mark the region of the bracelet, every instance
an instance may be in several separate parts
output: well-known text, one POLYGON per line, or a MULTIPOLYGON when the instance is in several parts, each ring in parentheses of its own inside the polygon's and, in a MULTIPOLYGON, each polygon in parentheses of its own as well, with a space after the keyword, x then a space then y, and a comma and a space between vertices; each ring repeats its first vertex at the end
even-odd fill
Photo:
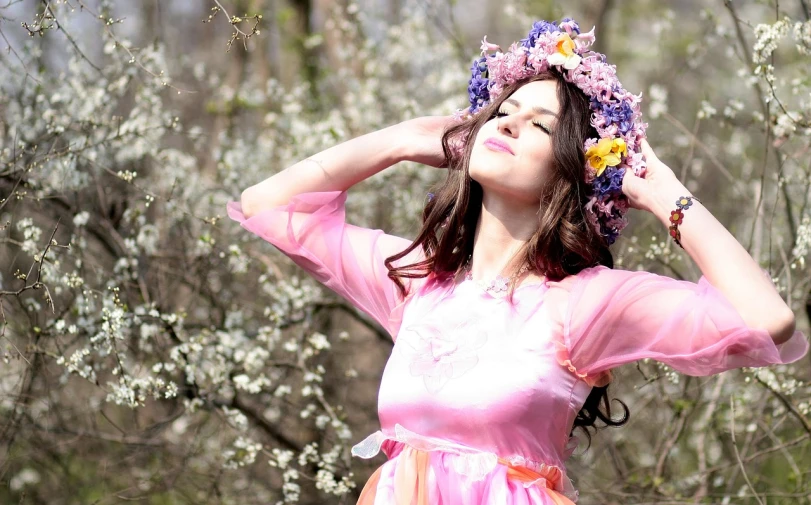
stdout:
POLYGON ((669 219, 671 224, 669 227, 669 233, 679 247, 683 248, 680 240, 681 236, 678 226, 682 224, 684 217, 683 211, 689 208, 692 204, 693 200, 700 202, 701 201, 692 196, 686 196, 684 197, 680 197, 676 202, 677 210, 672 211, 669 219))

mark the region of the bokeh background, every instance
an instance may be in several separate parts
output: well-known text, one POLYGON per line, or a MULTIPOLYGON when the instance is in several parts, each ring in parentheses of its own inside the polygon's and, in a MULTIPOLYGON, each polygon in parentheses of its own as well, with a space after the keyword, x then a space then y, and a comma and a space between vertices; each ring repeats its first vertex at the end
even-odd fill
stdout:
MULTIPOLYGON (((350 457, 349 448, 377 429, 377 388, 392 342, 383 329, 293 266, 285 256, 226 217, 225 205, 248 187, 299 160, 343 140, 420 115, 449 114, 466 105, 468 70, 483 36, 504 46, 525 36, 534 20, 574 16, 585 30, 596 25, 597 49, 607 54, 627 89, 643 95, 650 142, 657 153, 770 273, 808 335, 811 154, 811 27, 808 1, 742 0, 360 0, 0 0, 0 397, 0 503, 6 504, 354 504, 365 480, 386 456, 367 461, 350 457)), ((791 366, 737 370, 708 378, 689 378, 651 361, 620 369, 609 392, 629 405, 632 419, 624 428, 599 431, 587 451, 585 440, 567 464, 580 492, 580 504, 811 504, 811 356, 791 366)), ((402 162, 350 190, 349 222, 413 238, 428 188, 443 177, 442 170, 402 162)), ((617 265, 695 281, 701 274, 652 216, 631 211, 631 225, 613 248, 617 265)))

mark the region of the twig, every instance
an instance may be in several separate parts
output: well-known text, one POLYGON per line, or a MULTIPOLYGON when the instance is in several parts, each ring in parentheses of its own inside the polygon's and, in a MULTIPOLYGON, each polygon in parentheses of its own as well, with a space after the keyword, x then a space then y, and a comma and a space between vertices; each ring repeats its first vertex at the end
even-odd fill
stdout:
POLYGON ((754 375, 755 380, 768 390, 780 400, 792 416, 799 420, 806 432, 811 436, 811 423, 800 413, 787 397, 778 391, 777 391, 759 377, 756 372, 754 375))
MULTIPOLYGON (((698 457, 698 473, 700 481, 699 487, 693 495, 694 503, 699 503, 707 495, 709 474, 707 472, 707 445, 705 442, 708 430, 700 428, 697 432, 696 444, 698 457)), ((708 426, 716 410, 721 393, 728 374, 722 374, 717 377, 716 383, 713 389, 710 400, 703 414, 698 422, 700 426, 704 427, 708 426)))
POLYGON ((130 49, 118 39, 109 26, 113 24, 118 24, 124 21, 120 19, 116 20, 109 18, 105 19, 104 16, 95 12, 85 4, 82 0, 77 1, 82 10, 85 10, 98 19, 102 21, 102 25, 105 32, 116 44, 116 47, 121 47, 130 57, 129 63, 135 64, 142 70, 160 81, 162 85, 174 89, 179 94, 183 92, 190 93, 195 93, 197 91, 180 88, 168 83, 163 75, 163 70, 159 75, 145 67, 130 49))
POLYGON ((0 317, 2 321, 2 329, 0 332, 0 336, 7 340, 14 348, 18 352, 19 356, 31 367, 31 363, 19 349, 10 338, 5 335, 6 326, 8 325, 7 319, 6 317, 2 299, 0 297, 0 317))
POLYGON ((63 33, 75 50, 97 73, 103 77, 104 75, 103 71, 85 55, 73 38, 59 21, 56 16, 51 7, 50 2, 46 2, 46 9, 51 13, 51 18, 56 25, 57 29, 63 33))
POLYGON ((806 0, 799 0, 802 7, 803 13, 805 17, 806 21, 811 20, 811 9, 809 9, 809 6, 806 0))
POLYGON ((799 482, 798 482, 800 489, 802 486, 803 473, 800 469, 795 459, 787 449, 783 445, 783 441, 775 434, 773 429, 765 423, 761 418, 756 421, 761 428, 773 442, 778 444, 778 447, 781 447, 780 451, 795 474, 799 482))
POLYGON ((460 36, 458 26, 453 15, 453 6, 449 1, 448 10, 449 14, 445 16, 438 13, 438 9, 434 8, 432 13, 428 11, 429 7, 433 7, 428 0, 424 0, 418 3, 422 4, 426 15, 428 15, 434 21, 434 25, 451 41, 457 53, 460 58, 467 59, 470 55, 466 54, 469 49, 460 36), (446 17, 450 20, 451 27, 446 26, 443 20, 446 17))
POLYGON ((663 117, 683 132, 691 137, 691 141, 701 148, 704 153, 712 163, 733 186, 737 190, 740 195, 746 195, 745 190, 740 180, 733 175, 720 161, 713 153, 711 149, 698 138, 677 119, 668 113, 664 113, 663 117))
POLYGON ((227 17, 229 24, 235 29, 227 43, 227 48, 226 52, 229 52, 234 41, 239 39, 242 40, 244 49, 248 51, 247 40, 254 35, 260 33, 258 26, 262 18, 262 14, 255 14, 252 16, 245 15, 245 18, 230 15, 221 3, 217 0, 213 0, 216 6, 212 8, 212 13, 202 22, 207 23, 212 21, 220 11, 227 17), (255 22, 249 33, 239 28, 238 24, 247 19, 251 19, 255 22))
POLYGON ((36 264, 37 266, 36 277, 34 283, 23 287, 16 291, 8 291, 6 290, 0 291, 0 297, 9 295, 18 296, 25 291, 31 289, 37 289, 44 288, 46 291, 46 301, 54 313, 55 309, 50 292, 45 284, 40 281, 43 263, 48 251, 52 246, 69 249, 71 245, 61 245, 56 243, 53 239, 59 225, 58 221, 40 258, 34 263, 31 266, 28 273, 23 278, 26 282, 36 264))
POLYGON ((731 410, 730 417, 730 432, 732 440, 732 444, 736 458, 740 467, 743 476, 753 495, 761 505, 765 505, 764 503, 754 488, 747 474, 742 460, 741 459, 737 446, 735 436, 735 421, 734 400, 734 396, 730 396, 730 406, 731 410))
MULTIPOLYGON (((758 102, 760 105, 766 128, 764 155, 764 165, 761 171, 761 176, 760 180, 761 190, 756 207, 756 213, 758 213, 762 204, 765 192, 766 174, 766 164, 768 160, 771 135, 770 106, 763 98, 763 91, 757 80, 754 85, 758 102)), ((741 27, 742 22, 737 15, 735 8, 731 0, 723 0, 724 5, 730 13, 735 29, 737 39, 744 57, 745 62, 750 73, 754 73, 754 64, 750 55, 749 49, 741 27)), ((756 219, 755 219, 752 226, 748 243, 751 245, 754 236, 756 219)))
POLYGON ((27 66, 25 62, 22 58, 16 51, 13 47, 11 43, 8 39, 4 32, 0 28, 0 35, 7 44, 7 52, 12 53, 20 62, 26 75, 39 84, 42 84, 40 80, 39 80, 29 71, 27 66))

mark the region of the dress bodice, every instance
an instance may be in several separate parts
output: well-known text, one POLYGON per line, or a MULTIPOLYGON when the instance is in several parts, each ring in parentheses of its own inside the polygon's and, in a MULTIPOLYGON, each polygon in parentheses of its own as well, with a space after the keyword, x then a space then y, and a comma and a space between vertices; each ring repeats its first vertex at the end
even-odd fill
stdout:
POLYGON ((591 388, 556 360, 555 326, 544 308, 545 282, 520 286, 514 294, 513 306, 506 298, 495 297, 468 280, 457 284, 448 281, 427 287, 404 307, 402 323, 382 378, 378 402, 381 431, 393 434, 397 424, 415 433, 449 440, 505 457, 523 458, 530 462, 561 465, 574 447, 569 436, 573 421, 591 388))

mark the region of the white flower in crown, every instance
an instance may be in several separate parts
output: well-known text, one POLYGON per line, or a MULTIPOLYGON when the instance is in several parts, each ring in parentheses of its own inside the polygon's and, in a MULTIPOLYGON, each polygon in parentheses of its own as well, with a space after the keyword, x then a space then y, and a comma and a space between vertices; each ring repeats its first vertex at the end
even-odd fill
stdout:
POLYGON ((577 67, 581 61, 581 56, 575 52, 576 44, 574 40, 570 37, 568 33, 563 33, 558 36, 556 43, 556 49, 551 55, 547 56, 547 60, 550 65, 554 65, 561 66, 567 70, 571 70, 577 67))

